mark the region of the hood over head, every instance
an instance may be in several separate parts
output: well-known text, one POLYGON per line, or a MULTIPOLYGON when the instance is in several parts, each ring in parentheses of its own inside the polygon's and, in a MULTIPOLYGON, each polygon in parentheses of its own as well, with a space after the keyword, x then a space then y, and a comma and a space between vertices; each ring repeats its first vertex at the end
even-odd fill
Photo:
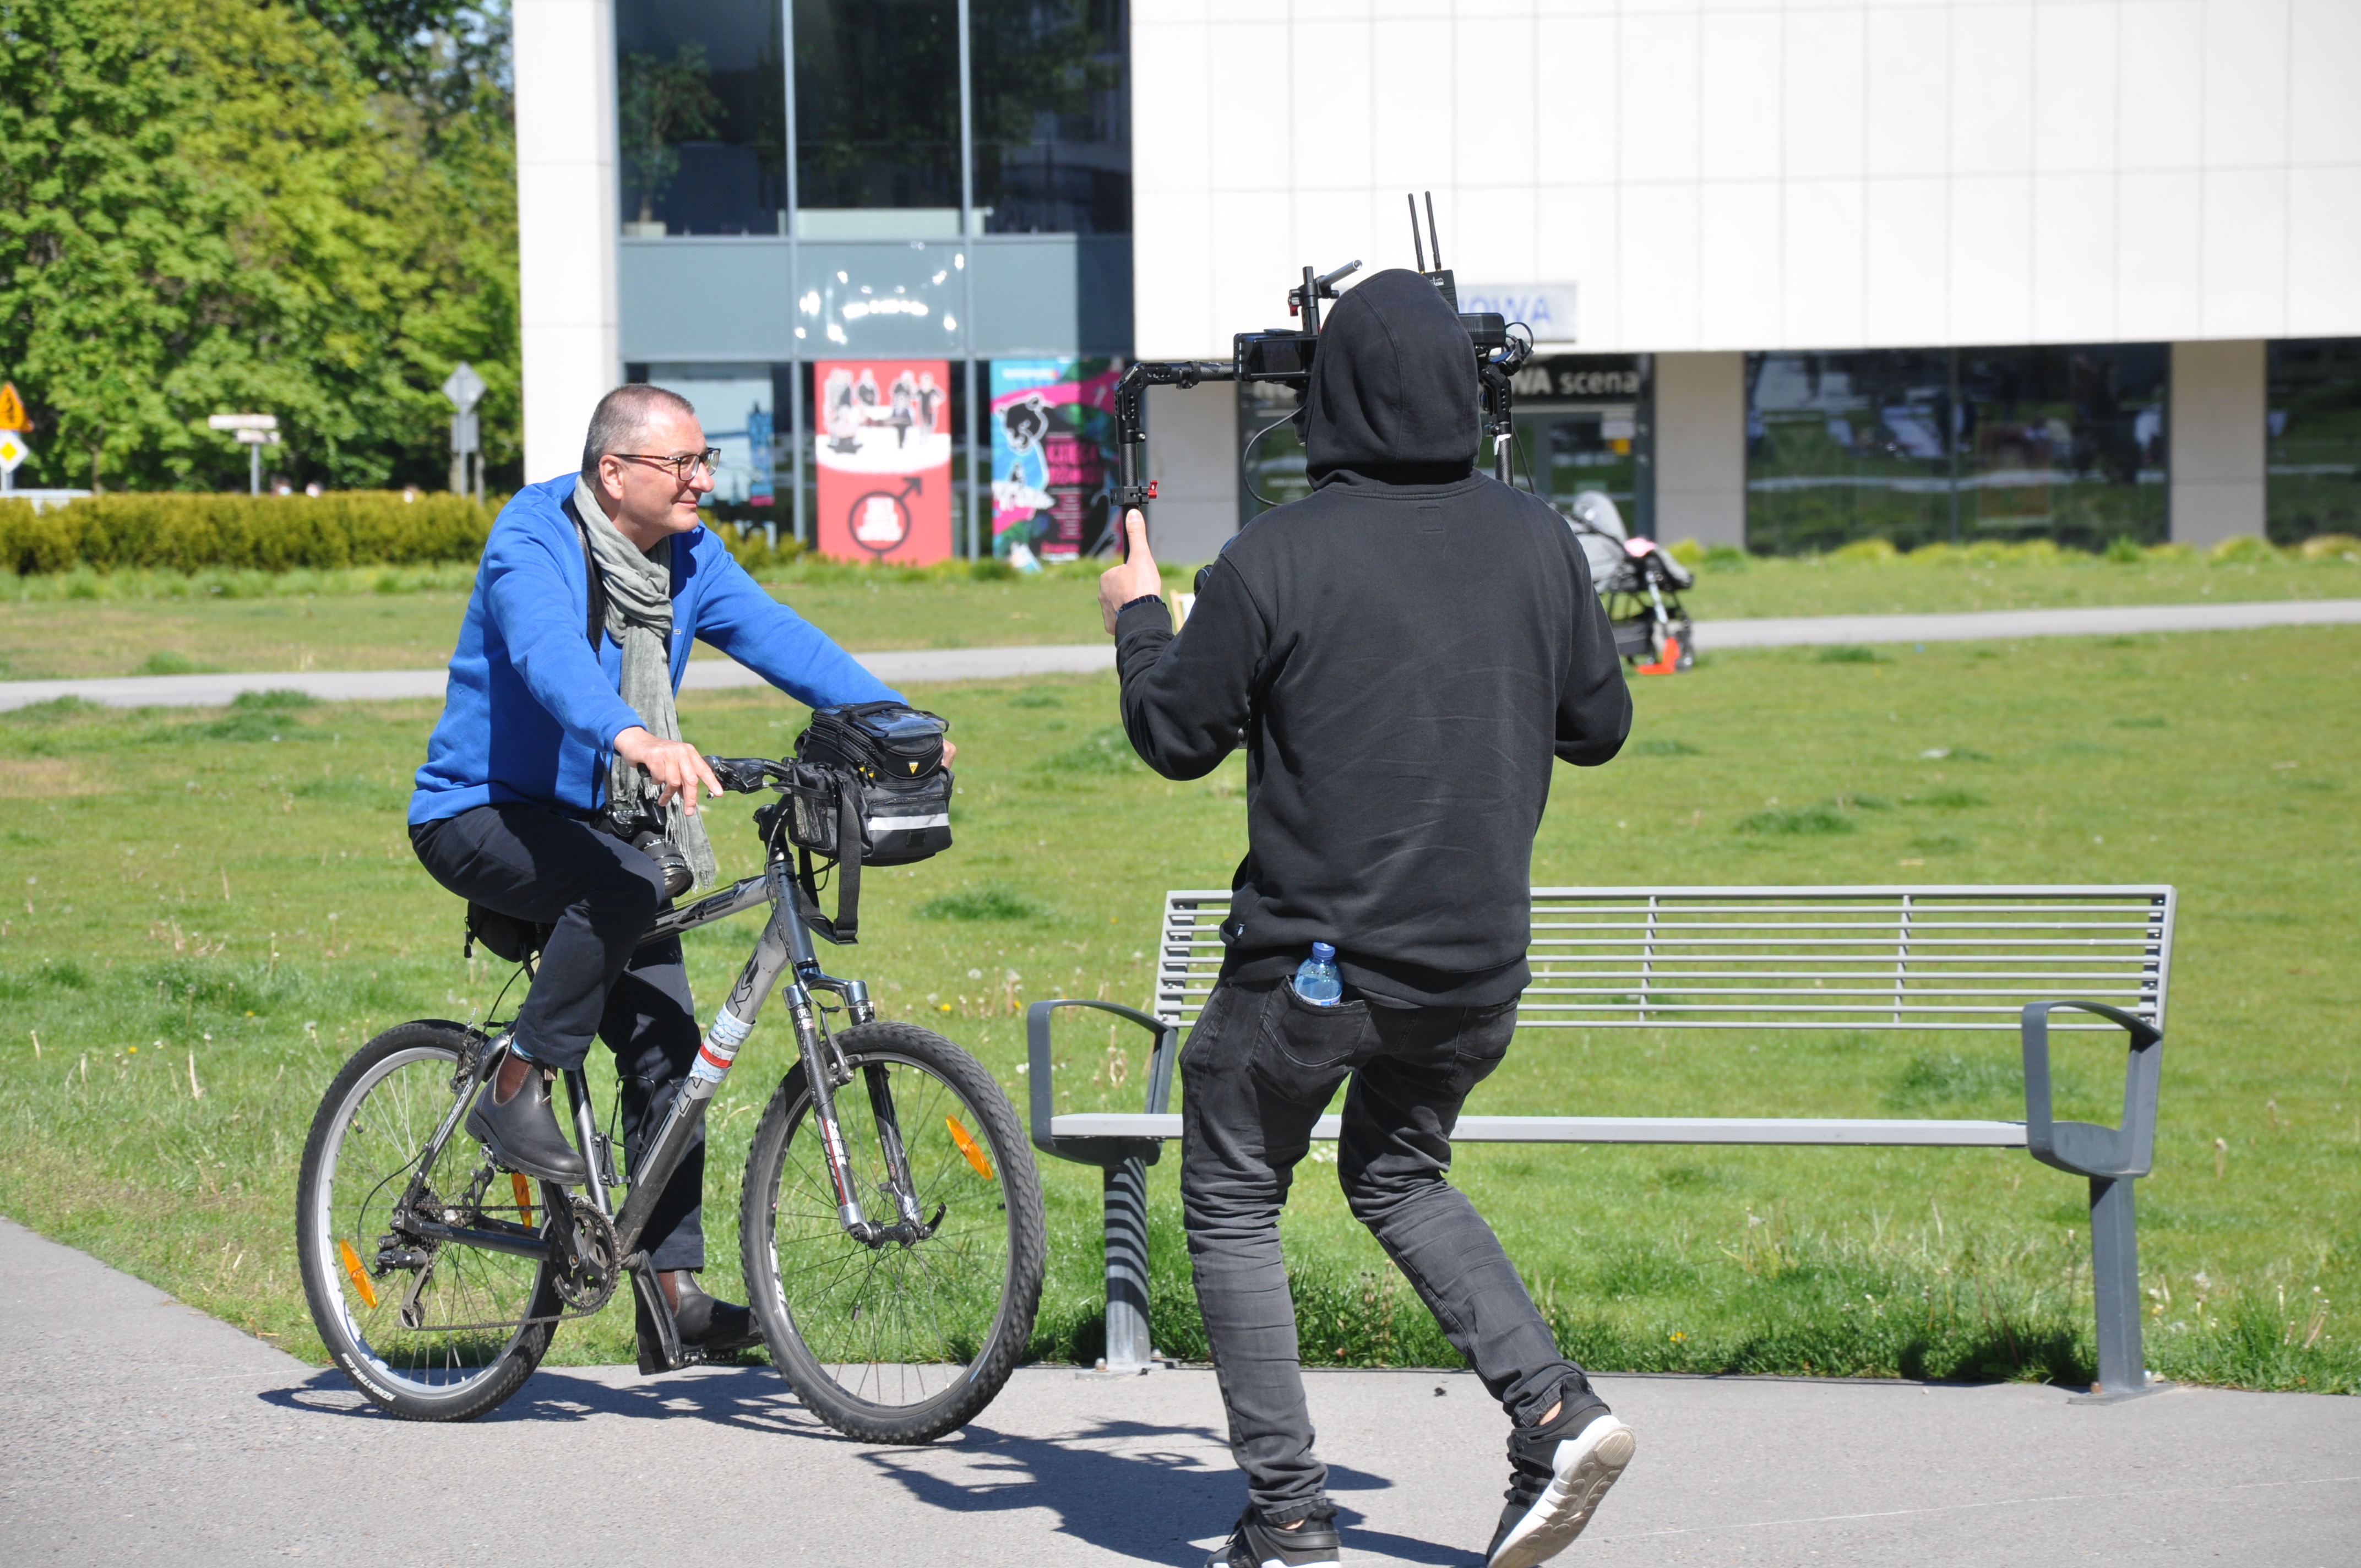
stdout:
POLYGON ((1389 483, 1447 483, 1468 477, 1480 439, 1480 396, 1472 343, 1455 313, 1433 285, 1415 272, 1394 268, 1376 274, 1338 300, 1323 323, 1308 388, 1305 431, 1308 477, 1316 487, 1342 470, 1389 483))

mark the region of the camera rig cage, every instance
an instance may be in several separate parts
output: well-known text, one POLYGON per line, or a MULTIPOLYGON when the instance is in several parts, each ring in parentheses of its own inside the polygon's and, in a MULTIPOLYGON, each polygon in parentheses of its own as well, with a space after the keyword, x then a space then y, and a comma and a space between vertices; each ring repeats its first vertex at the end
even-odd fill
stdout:
MULTIPOLYGON (((1208 382, 1264 382, 1291 388, 1298 404, 1290 418, 1300 425, 1319 336, 1322 302, 1338 299, 1336 284, 1363 266, 1357 259, 1323 275, 1307 264, 1301 283, 1287 293, 1289 310, 1301 326, 1236 334, 1230 360, 1136 361, 1120 378, 1115 393, 1120 484, 1115 489, 1113 535, 1126 554, 1129 538, 1121 520, 1131 508, 1143 509, 1156 498, 1156 483, 1143 480, 1147 443, 1146 391, 1155 386, 1187 388, 1208 382)), ((1408 198, 1416 267, 1449 303, 1469 335, 1479 379, 1483 436, 1490 449, 1496 478, 1511 484, 1512 439, 1511 378, 1533 353, 1530 329, 1493 313, 1459 313, 1454 272, 1444 267, 1430 192, 1426 193, 1424 236, 1421 236, 1417 198, 1408 198)), ((1283 419, 1246 438, 1241 454, 1247 453, 1283 419)))

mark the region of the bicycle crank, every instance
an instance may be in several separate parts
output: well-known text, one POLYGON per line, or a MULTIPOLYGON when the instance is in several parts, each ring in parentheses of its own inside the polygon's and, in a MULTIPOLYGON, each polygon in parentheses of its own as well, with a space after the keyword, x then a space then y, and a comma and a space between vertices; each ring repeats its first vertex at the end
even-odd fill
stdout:
POLYGON ((566 1208, 551 1210, 551 1251, 554 1288, 568 1307, 579 1314, 596 1312, 612 1297, 621 1274, 619 1238, 610 1220, 583 1197, 572 1197, 566 1208))

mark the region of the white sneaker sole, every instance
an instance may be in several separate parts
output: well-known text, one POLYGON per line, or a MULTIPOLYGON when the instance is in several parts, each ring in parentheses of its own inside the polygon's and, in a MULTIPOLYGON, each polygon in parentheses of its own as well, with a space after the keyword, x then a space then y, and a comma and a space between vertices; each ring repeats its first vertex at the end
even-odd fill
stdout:
POLYGON ((1584 1530, 1600 1501, 1632 1460, 1637 1443, 1631 1430, 1611 1415, 1598 1417, 1576 1438, 1561 1443, 1554 1461, 1554 1477, 1522 1520, 1504 1539, 1488 1562, 1488 1568, 1533 1568, 1560 1553, 1584 1530))

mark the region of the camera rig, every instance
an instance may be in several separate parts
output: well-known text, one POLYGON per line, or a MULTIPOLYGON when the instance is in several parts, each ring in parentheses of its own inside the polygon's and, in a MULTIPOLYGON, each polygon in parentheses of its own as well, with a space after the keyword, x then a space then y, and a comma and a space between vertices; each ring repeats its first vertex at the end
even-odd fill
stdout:
MULTIPOLYGON (((1229 360, 1137 361, 1119 379, 1115 398, 1120 482, 1115 492, 1112 533, 1127 553, 1127 535, 1121 520, 1131 508, 1143 508, 1156 498, 1156 484, 1143 479, 1147 442, 1146 391, 1155 386, 1187 388, 1208 382, 1262 382, 1290 388, 1296 392, 1299 432, 1319 337, 1322 302, 1338 299, 1336 284, 1363 266, 1358 259, 1324 275, 1305 265, 1301 284, 1288 291, 1289 311, 1301 326, 1236 334, 1229 360)), ((1444 266, 1430 192, 1426 193, 1426 233, 1421 236, 1417 199, 1409 197, 1416 269, 1442 293, 1467 332, 1479 378, 1483 435, 1492 455, 1495 477, 1511 483, 1511 376, 1533 352, 1530 330, 1492 313, 1459 313, 1454 273, 1444 266)), ((1250 450, 1275 424, 1246 438, 1243 452, 1250 450)))

